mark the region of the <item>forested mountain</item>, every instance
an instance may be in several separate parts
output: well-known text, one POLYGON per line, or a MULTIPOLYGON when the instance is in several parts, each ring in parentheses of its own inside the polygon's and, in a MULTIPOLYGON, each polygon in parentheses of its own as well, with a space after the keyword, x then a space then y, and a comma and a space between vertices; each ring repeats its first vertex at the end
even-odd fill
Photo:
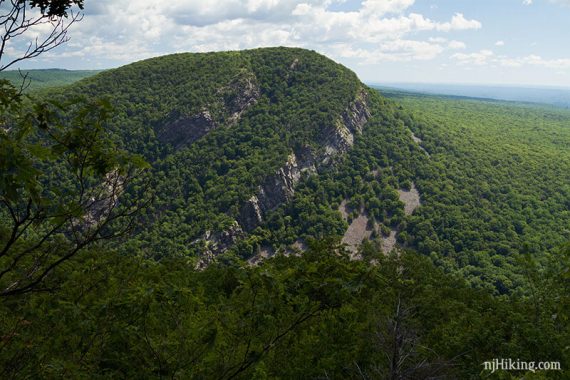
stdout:
MULTIPOLYGON (((31 195, 16 211, 30 216, 37 202, 39 210, 55 214, 47 224, 21 222, 10 207, 2 210, 0 265, 9 269, 0 275, 2 337, 0 377, 253 378, 347 378, 396 379, 510 377, 507 372, 485 373, 481 363, 497 358, 556 360, 566 369, 569 364, 569 250, 563 244, 570 239, 570 112, 535 106, 382 93, 363 85, 352 71, 312 51, 290 48, 270 48, 235 52, 173 55, 150 59, 98 74, 64 87, 32 95, 30 108, 40 116, 11 117, 8 111, 0 120, 5 174, 3 186, 21 182, 31 195), (63 222, 60 211, 78 192, 88 211, 73 210, 63 222), (65 259, 68 245, 74 257, 52 271, 48 258, 65 259), (48 127, 52 119, 62 123, 60 135, 48 127), (29 282, 44 265, 49 268, 37 282, 29 282), (82 180, 83 168, 89 169, 90 179, 82 180), (120 168, 133 161, 137 170, 120 168), (57 142, 53 146, 41 141, 51 138, 57 142), (56 229, 68 221, 71 229, 56 229), (23 120, 23 133, 14 120, 23 120), (118 224, 115 214, 128 220, 118 224), (89 245, 80 237, 90 235, 89 245)), ((553 371, 544 375, 564 379, 565 371, 553 371)), ((18 198, 19 190, 6 195, 7 204, 18 198)), ((516 375, 534 376, 531 370, 516 375)))
MULTIPOLYGON (((373 104, 380 104, 379 96, 362 85, 352 72, 322 56, 298 49, 265 49, 243 52, 204 54, 180 54, 141 62, 103 73, 65 89, 64 96, 106 97, 113 104, 114 112, 110 126, 124 148, 143 155, 154 167, 149 177, 156 194, 155 202, 140 222, 137 249, 146 251, 151 256, 180 255, 200 258, 208 244, 218 246, 219 235, 223 234, 229 241, 214 249, 216 255, 228 248, 265 221, 265 214, 291 198, 303 173, 309 174, 329 165, 347 151, 370 117, 373 104)), ((253 254, 251 249, 244 256, 253 254)))
POLYGON ((352 72, 322 56, 299 49, 264 49, 241 52, 173 55, 140 62, 103 73, 65 89, 64 96, 106 97, 115 107, 109 126, 125 149, 143 155, 153 168, 147 179, 157 197, 138 222, 138 234, 129 247, 154 258, 177 255, 204 261, 226 252, 246 259, 294 250, 313 238, 332 237, 355 247, 365 238, 374 238, 384 250, 390 250, 398 238, 399 245, 416 248, 450 270, 460 269, 474 285, 505 292, 517 289, 525 280, 517 269, 517 255, 524 251, 540 257, 570 239, 568 210, 570 161, 567 148, 569 114, 565 111, 487 103, 454 102, 423 97, 420 103, 430 111, 427 115, 409 107, 403 108, 362 84, 352 72), (406 214, 403 200, 415 197, 423 204, 413 215, 406 214))

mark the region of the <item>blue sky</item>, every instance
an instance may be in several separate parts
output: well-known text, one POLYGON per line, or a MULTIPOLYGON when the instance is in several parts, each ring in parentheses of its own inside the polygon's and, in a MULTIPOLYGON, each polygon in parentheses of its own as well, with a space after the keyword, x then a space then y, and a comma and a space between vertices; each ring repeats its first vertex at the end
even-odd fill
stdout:
MULTIPOLYGON (((84 19, 70 31, 71 41, 64 46, 26 63, 25 68, 39 68, 56 67, 72 69, 97 69, 115 67, 141 59, 177 52, 198 52, 242 49, 266 46, 297 46, 316 50, 351 68, 365 81, 371 83, 407 82, 542 85, 570 87, 570 45, 567 41, 570 30, 570 0, 300 0, 171 0, 167 2, 152 0, 86 0, 84 19)), ((12 41, 9 53, 14 56, 21 52, 27 40, 12 41)))

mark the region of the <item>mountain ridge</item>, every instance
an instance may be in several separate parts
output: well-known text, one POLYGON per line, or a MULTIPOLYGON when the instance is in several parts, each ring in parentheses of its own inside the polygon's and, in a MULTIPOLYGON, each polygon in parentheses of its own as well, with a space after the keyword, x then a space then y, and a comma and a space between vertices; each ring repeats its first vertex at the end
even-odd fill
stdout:
MULTIPOLYGON (((178 187, 177 193, 191 195, 184 202, 190 210, 205 201, 217 209, 213 218, 204 218, 202 226, 183 238, 171 236, 171 241, 179 241, 178 247, 195 256, 202 250, 218 254, 265 222, 265 215, 291 199, 302 176, 332 163, 349 150, 371 115, 369 104, 376 94, 361 83, 353 72, 325 57, 314 52, 293 48, 265 48, 234 52, 212 53, 183 53, 141 61, 116 69, 104 72, 71 85, 62 96, 69 96, 69 92, 94 97, 110 97, 116 110, 110 128, 122 145, 130 151, 142 154, 154 165, 157 174, 164 173, 164 177, 153 180, 157 188, 167 185, 169 173, 179 173, 181 165, 193 167, 184 181, 171 184, 178 187), (225 162, 211 173, 219 182, 202 174, 220 162, 225 162), (208 162, 202 160, 203 149, 216 152, 208 162), (214 187, 217 194, 232 194, 232 199, 225 203, 218 200, 228 197, 213 195, 214 187), (193 195, 201 199, 189 201, 193 195), (197 185, 189 189, 188 182, 197 185)), ((151 211, 147 217, 155 221, 173 218, 180 208, 165 198, 162 204, 162 212, 151 211)), ((149 224, 141 221, 142 231, 149 224)), ((188 216, 195 225, 197 218, 188 216)), ((169 189, 162 194, 172 194, 169 189)), ((181 221, 178 226, 188 224, 181 221)), ((155 248, 160 244, 150 244, 155 248)))

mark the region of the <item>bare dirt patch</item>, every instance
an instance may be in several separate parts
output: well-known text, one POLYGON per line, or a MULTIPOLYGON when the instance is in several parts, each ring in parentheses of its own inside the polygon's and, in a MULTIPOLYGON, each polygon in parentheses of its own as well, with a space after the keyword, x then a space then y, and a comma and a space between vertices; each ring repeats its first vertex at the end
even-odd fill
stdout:
POLYGON ((404 210, 406 215, 411 215, 415 209, 421 206, 420 195, 413 182, 409 191, 403 190, 398 190, 399 198, 405 204, 404 210))
POLYGON ((397 232, 396 230, 392 230, 389 235, 388 237, 382 237, 381 245, 383 253, 386 254, 390 253, 395 247, 396 245, 396 236, 397 232))
POLYGON ((356 254, 358 246, 366 239, 368 239, 371 237, 372 231, 368 229, 368 217, 362 212, 358 217, 354 219, 348 228, 342 239, 342 243, 346 244, 349 251, 356 254))
POLYGON ((342 216, 344 220, 347 220, 349 215, 349 210, 347 206, 348 202, 346 199, 342 201, 338 209, 342 216))

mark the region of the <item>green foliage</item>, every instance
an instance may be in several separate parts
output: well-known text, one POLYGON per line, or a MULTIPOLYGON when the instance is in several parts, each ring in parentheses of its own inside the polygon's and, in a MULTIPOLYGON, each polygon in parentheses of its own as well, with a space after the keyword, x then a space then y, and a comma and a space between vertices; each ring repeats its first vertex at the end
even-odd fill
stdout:
POLYGON ((42 14, 52 17, 62 17, 60 16, 68 17, 68 10, 74 6, 78 6, 82 10, 84 5, 84 0, 18 0, 18 3, 22 4, 25 3, 29 4, 33 8, 38 8, 42 14))
POLYGON ((62 87, 73 83, 80 80, 94 75, 100 72, 96 70, 72 70, 50 69, 44 69, 40 70, 22 70, 21 74, 20 71, 9 70, 0 72, 0 78, 8 80, 15 86, 19 88, 22 85, 26 86, 26 92, 32 92, 49 89, 55 87, 62 87))
POLYGON ((104 229, 115 223, 116 232, 121 230, 118 221, 130 213, 129 207, 116 207, 117 200, 134 175, 146 166, 144 160, 137 156, 116 148, 105 132, 105 123, 112 107, 106 102, 69 100, 65 105, 55 101, 39 102, 29 99, 24 100, 14 88, 4 83, 8 91, 2 93, 0 104, 3 104, 0 135, 0 290, 0 297, 33 291, 42 286, 45 279, 60 265, 78 253, 81 249, 105 236, 104 229))
MULTIPOLYGON (((370 90, 371 118, 349 152, 315 174, 303 176, 291 201, 267 214, 265 222, 202 270, 196 270, 196 260, 203 252, 196 240, 209 231, 221 231, 232 225, 244 202, 257 192, 261 182, 281 168, 290 153, 303 149, 323 151, 323 135, 340 117, 363 86, 352 72, 317 54, 299 49, 277 48, 241 52, 171 55, 104 72, 66 88, 43 93, 43 100, 24 99, 7 81, 0 81, 0 156, 2 203, 0 238, 5 250, 0 255, 0 289, 4 290, 0 311, 0 377, 5 378, 360 378, 494 378, 481 370, 483 361, 508 357, 523 360, 558 360, 568 369, 570 249, 557 247, 568 238, 569 176, 567 112, 530 106, 396 95, 391 101, 370 90), (337 208, 345 200, 350 220, 365 210, 378 239, 398 229, 398 242, 408 250, 384 256, 376 242, 365 242, 360 249, 361 261, 351 261, 339 243, 348 226, 337 208), (208 133, 176 148, 158 138, 164 130, 206 111, 213 123, 208 133), (121 234, 123 224, 113 222, 118 217, 131 217, 150 186, 157 198, 136 220, 128 219, 138 233, 119 242, 107 240, 121 234), (411 215, 405 215, 397 190, 411 188, 413 183, 420 191, 422 206, 411 215), (258 98, 235 119, 231 106, 249 84, 260 90, 258 98), (242 264, 263 246, 281 252, 257 266, 242 264), (293 243, 308 242, 308 250, 299 256, 282 254, 293 243), (112 183, 112 202, 91 201, 93 195, 105 195, 112 183), (147 167, 142 157, 152 164, 145 177, 132 175, 147 167), (88 204, 110 206, 111 213, 89 208, 88 204), (421 147, 413 141, 410 131, 423 140, 421 147), (104 216, 110 223, 87 222, 104 216), (80 250, 86 254, 65 261, 80 250)), ((563 379, 567 372, 536 375, 563 379)), ((496 378, 531 375, 499 373, 496 378)))
POLYGON ((568 126, 570 115, 566 110, 508 103, 467 100, 397 94, 392 101, 374 97, 373 116, 343 161, 299 183, 294 200, 274 212, 260 233, 263 237, 261 244, 284 248, 299 238, 335 236, 339 241, 347 227, 336 210, 342 200, 347 200, 353 217, 362 207, 376 223, 381 223, 384 234, 389 234, 388 228, 399 228, 398 241, 432 258, 437 265, 463 274, 473 286, 499 293, 528 291, 528 280, 518 267, 519 254, 531 255, 540 263, 547 253, 569 240, 570 158, 566 143, 570 138, 568 126), (406 189, 413 181, 421 196, 421 207, 410 216, 404 214, 396 189, 406 189), (422 139, 421 147, 427 150, 429 156, 410 138, 410 130, 422 139), (411 112, 406 112, 398 103, 405 105, 411 112))
POLYGON ((321 139, 325 129, 330 128, 354 99, 361 85, 354 73, 316 53, 300 49, 275 48, 226 53, 178 54, 139 62, 114 70, 110 70, 76 83, 62 91, 52 91, 49 97, 66 98, 78 94, 89 97, 105 96, 115 109, 108 130, 113 134, 118 145, 132 152, 142 154, 154 167, 147 177, 157 194, 154 203, 140 219, 138 240, 131 242, 133 247, 155 257, 174 255, 197 256, 201 253, 198 246, 192 243, 206 232, 223 230, 235 220, 243 203, 253 195, 262 181, 282 166, 291 152, 301 147, 312 147, 316 152, 323 149, 321 139), (217 127, 201 138, 177 150, 157 137, 164 130, 173 127, 175 121, 201 113, 206 108, 217 127), (240 97, 245 82, 259 89, 260 95, 256 102, 245 109, 237 123, 230 122, 232 97, 240 97), (232 86, 238 86, 238 93, 231 93, 232 86))
POLYGON ((413 243, 421 253, 437 256, 437 261, 452 261, 476 287, 492 283, 499 292, 507 292, 520 286, 524 281, 522 274, 517 270, 519 254, 530 255, 540 262, 544 255, 570 239, 570 151, 567 143, 570 139, 570 113, 566 110, 549 107, 435 97, 394 94, 394 98, 413 114, 408 121, 409 128, 423 140, 422 145, 430 154, 430 160, 419 164, 416 170, 416 184, 422 195, 422 206, 407 224, 407 231, 413 238, 413 243))
MULTIPOLYGON (((301 257, 276 257, 257 267, 212 265, 203 271, 194 271, 192 265, 182 259, 166 259, 160 263, 100 250, 74 263, 57 297, 47 294, 32 294, 25 304, 12 298, 0 306, 0 313, 5 331, 0 356, 3 377, 20 377, 239 378, 317 378, 325 376, 337 378, 478 378, 484 361, 497 357, 558 360, 567 368, 569 357, 564 347, 570 337, 567 323, 551 315, 561 315, 568 302, 568 283, 561 280, 560 273, 568 268, 567 256, 550 261, 544 274, 534 271, 529 274, 540 277, 544 291, 540 310, 536 310, 533 299, 497 298, 468 286, 460 277, 446 275, 426 258, 407 252, 386 258, 369 246, 367 255, 378 262, 351 261, 329 242, 316 243, 301 257)), ((561 373, 549 372, 554 378, 561 373)))

